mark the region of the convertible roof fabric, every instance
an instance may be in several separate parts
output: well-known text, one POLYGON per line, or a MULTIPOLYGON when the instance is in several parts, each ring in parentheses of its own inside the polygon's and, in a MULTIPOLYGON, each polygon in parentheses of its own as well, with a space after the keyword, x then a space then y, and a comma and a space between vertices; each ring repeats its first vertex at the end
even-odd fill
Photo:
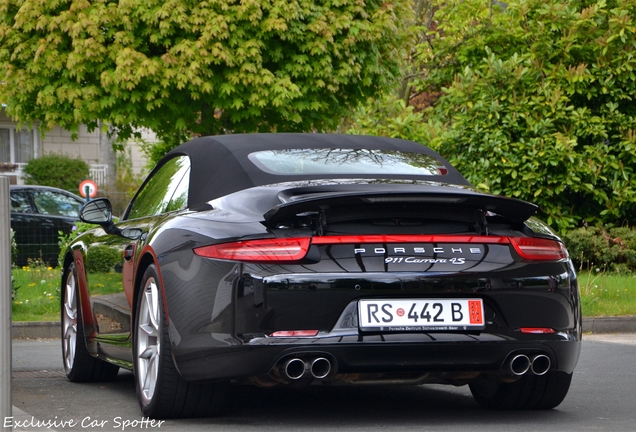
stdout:
POLYGON ((274 134, 244 134, 213 136, 197 138, 183 144, 169 152, 162 160, 155 169, 159 167, 166 161, 178 155, 188 155, 191 164, 188 206, 194 208, 219 197, 251 187, 302 180, 337 178, 369 178, 424 179, 429 181, 463 185, 471 184, 441 156, 424 145, 409 141, 385 137, 308 133, 276 133, 274 134), (361 149, 399 151, 426 154, 435 158, 444 163, 449 172, 445 175, 433 176, 402 175, 388 174, 384 177, 380 175, 354 175, 350 174, 336 175, 327 174, 313 175, 281 175, 269 173, 262 170, 249 160, 248 155, 258 151, 292 149, 361 149))

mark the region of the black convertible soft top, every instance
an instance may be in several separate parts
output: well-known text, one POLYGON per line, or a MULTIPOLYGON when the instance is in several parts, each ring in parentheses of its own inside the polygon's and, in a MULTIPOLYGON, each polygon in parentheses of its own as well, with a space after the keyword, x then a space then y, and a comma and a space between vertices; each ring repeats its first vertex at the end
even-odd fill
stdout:
POLYGON ((240 134, 202 137, 194 139, 181 145, 169 152, 155 169, 176 155, 187 155, 190 159, 191 165, 188 207, 193 208, 219 197, 251 187, 294 181, 333 178, 364 178, 423 179, 429 181, 461 185, 471 185, 464 177, 437 153, 425 146, 415 142, 385 137, 308 133, 275 133, 271 134, 240 134), (393 174, 382 175, 348 174, 290 174, 280 175, 267 172, 257 167, 248 157, 251 153, 267 150, 284 150, 287 149, 361 149, 395 151, 426 154, 433 157, 443 163, 447 170, 446 175, 429 175, 425 176, 393 174))

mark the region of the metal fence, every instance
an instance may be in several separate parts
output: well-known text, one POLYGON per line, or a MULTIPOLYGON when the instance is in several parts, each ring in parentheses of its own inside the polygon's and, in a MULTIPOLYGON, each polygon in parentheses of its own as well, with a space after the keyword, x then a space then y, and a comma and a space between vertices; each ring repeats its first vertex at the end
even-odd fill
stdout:
POLYGON ((104 187, 106 184, 108 176, 108 165, 104 164, 89 164, 89 177, 96 182, 99 187, 104 187))

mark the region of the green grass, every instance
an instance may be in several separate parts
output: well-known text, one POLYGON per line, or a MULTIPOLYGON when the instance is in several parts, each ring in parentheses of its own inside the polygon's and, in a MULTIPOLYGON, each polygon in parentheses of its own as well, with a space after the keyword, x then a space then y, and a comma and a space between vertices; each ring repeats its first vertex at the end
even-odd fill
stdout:
POLYGON ((579 272, 579 290, 581 294, 582 313, 584 317, 611 316, 636 315, 636 274, 624 273, 626 274, 609 274, 602 272, 586 272, 579 272))
MULTIPOLYGON (((12 312, 12 321, 57 321, 60 317, 60 307, 59 290, 61 279, 60 270, 47 267, 36 264, 18 269, 13 269, 14 285, 19 287, 13 301, 12 312)), ((636 315, 636 274, 611 274, 603 272, 591 272, 585 271, 579 273, 579 288, 581 295, 583 317, 636 315)), ((107 294, 122 291, 122 275, 118 273, 104 273, 91 276, 91 288, 95 294, 107 294)))
MULTIPOLYGON (((12 270, 14 281, 14 287, 18 287, 13 298, 12 311, 12 321, 58 321, 60 317, 60 300, 61 270, 35 264, 34 265, 12 270)), ((104 273, 91 276, 91 287, 94 294, 108 294, 122 291, 122 275, 118 273, 104 273)))
POLYGON ((21 269, 13 269, 13 286, 18 288, 13 295, 12 314, 12 321, 52 321, 59 320, 60 316, 59 290, 60 280, 60 271, 52 268, 41 265, 34 265, 30 266, 26 266, 21 269))

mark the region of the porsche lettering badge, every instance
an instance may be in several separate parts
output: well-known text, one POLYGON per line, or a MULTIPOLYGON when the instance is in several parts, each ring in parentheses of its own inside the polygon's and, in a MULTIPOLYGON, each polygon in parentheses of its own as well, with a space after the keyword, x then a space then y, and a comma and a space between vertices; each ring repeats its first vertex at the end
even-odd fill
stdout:
POLYGON ((382 258, 385 265, 397 266, 396 269, 409 267, 413 265, 426 266, 435 265, 434 269, 450 268, 457 266, 474 265, 482 260, 487 250, 487 245, 479 244, 422 244, 417 245, 409 244, 365 244, 352 246, 351 252, 358 259, 382 258))

